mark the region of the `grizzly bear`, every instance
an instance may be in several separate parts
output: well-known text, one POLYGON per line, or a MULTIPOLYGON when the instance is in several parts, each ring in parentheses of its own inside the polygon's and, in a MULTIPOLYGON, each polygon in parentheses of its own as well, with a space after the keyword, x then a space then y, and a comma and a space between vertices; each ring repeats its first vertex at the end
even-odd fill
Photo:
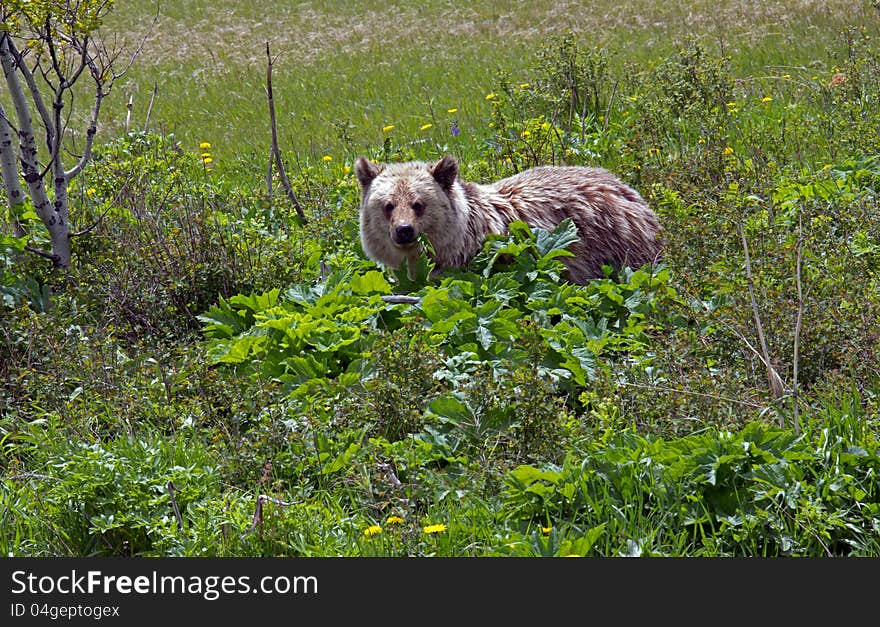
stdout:
POLYGON ((375 164, 360 156, 355 165, 355 172, 361 188, 360 233, 363 248, 368 257, 388 267, 399 268, 404 258, 411 269, 421 253, 418 236, 424 235, 433 247, 435 268, 464 267, 481 249, 488 234, 505 234, 510 222, 520 219, 530 226, 551 230, 566 218, 571 218, 578 230, 579 240, 568 247, 574 256, 564 257, 569 281, 582 284, 593 278, 604 277, 602 266, 637 268, 658 259, 661 247, 659 222, 656 215, 638 193, 604 169, 573 166, 544 166, 532 168, 488 185, 461 181, 457 159, 446 155, 435 163, 418 162, 375 164))

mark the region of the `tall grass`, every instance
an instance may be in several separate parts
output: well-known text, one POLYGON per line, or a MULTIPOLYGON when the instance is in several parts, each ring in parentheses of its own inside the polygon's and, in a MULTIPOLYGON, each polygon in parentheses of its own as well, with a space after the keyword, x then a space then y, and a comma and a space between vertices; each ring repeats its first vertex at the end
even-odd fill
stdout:
POLYGON ((844 50, 837 35, 845 28, 863 24, 873 16, 868 0, 836 0, 820 3, 790 0, 756 3, 738 0, 718 6, 715 2, 664 3, 653 0, 580 2, 570 1, 500 2, 481 0, 471 3, 401 1, 386 3, 328 1, 280 4, 263 0, 249 2, 193 0, 161 3, 155 27, 150 27, 157 8, 149 3, 119 3, 106 22, 106 31, 122 33, 131 47, 147 32, 142 55, 107 103, 103 136, 117 135, 124 126, 127 99, 133 97, 133 127, 143 127, 155 81, 159 92, 148 124, 153 128, 176 133, 188 149, 207 139, 214 144, 219 161, 262 163, 268 150, 268 119, 265 95, 266 41, 277 58, 273 80, 282 146, 303 158, 362 151, 383 141, 382 128, 393 124, 399 137, 415 137, 432 114, 454 108, 465 138, 478 134, 487 117, 486 94, 494 88, 499 71, 526 82, 532 52, 551 35, 574 32, 585 45, 608 47, 614 67, 648 64, 674 51, 685 36, 697 32, 707 45, 733 58, 735 71, 743 75, 771 74, 787 67, 825 65, 844 50))

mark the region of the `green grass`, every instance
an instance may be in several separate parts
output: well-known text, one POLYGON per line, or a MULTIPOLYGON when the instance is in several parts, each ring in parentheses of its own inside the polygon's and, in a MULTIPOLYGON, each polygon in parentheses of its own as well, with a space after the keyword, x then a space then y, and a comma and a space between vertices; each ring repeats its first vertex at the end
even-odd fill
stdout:
MULTIPOLYGON (((377 10, 375 3, 168 3, 136 63, 108 99, 95 160, 72 187, 75 223, 97 227, 76 239, 74 265, 57 276, 5 234, 0 259, 0 552, 16 555, 350 556, 880 556, 880 225, 880 60, 875 45, 880 17, 870 2, 643 2, 400 3, 377 10), (538 163, 605 165, 637 188, 661 216, 668 241, 662 265, 575 287, 560 281, 555 235, 514 228, 511 237, 494 240, 469 268, 429 278, 426 259, 412 280, 366 260, 358 242, 358 188, 347 166, 359 152, 385 158, 429 158, 449 149, 462 157, 465 176, 486 181, 538 163), (266 40, 278 56, 274 85, 288 170, 310 220, 299 226, 284 196, 263 190, 269 134, 264 88, 266 40), (582 120, 569 121, 562 36, 575 32, 576 67, 602 103, 582 120), (774 400, 756 352, 755 308, 761 317, 773 365, 786 385, 784 397, 774 400), (134 128, 141 128, 154 80, 160 83, 150 129, 175 133, 121 135, 129 93, 135 95, 134 128), (740 232, 748 239, 756 306, 749 300, 740 232), (385 303, 391 292, 418 295, 418 307, 385 303), (805 291, 798 327, 797 262, 805 291), (212 168, 199 157, 202 141, 211 142, 212 168), (512 265, 497 264, 493 252, 517 253, 512 265), (463 127, 459 138, 448 134, 453 118, 463 127)), ((153 16, 149 7, 125 2, 106 22, 131 44, 153 16)), ((33 218, 24 218, 38 247, 45 235, 33 218)))
MULTIPOLYGON (((202 140, 213 143, 219 160, 252 165, 253 156, 265 161, 270 137, 265 89, 266 41, 277 58, 273 78, 281 145, 304 159, 330 154, 342 159, 383 142, 382 127, 394 124, 397 139, 418 137, 421 125, 436 120, 435 142, 449 143, 447 109, 455 108, 463 130, 462 143, 483 135, 489 106, 483 97, 498 87, 497 73, 502 70, 518 82, 526 82, 534 51, 552 36, 573 32, 585 46, 604 46, 610 51, 614 68, 647 65, 676 51, 686 35, 695 34, 709 47, 732 57, 736 74, 749 77, 789 73, 791 68, 808 67, 826 74, 845 51, 838 33, 876 18, 867 0, 819 3, 788 1, 755 3, 737 0, 718 7, 716 2, 662 3, 651 0, 628 2, 473 2, 464 7, 452 2, 395 2, 378 7, 372 2, 313 2, 282 7, 270 2, 165 2, 140 56, 108 102, 105 118, 106 137, 116 135, 123 126, 128 96, 134 95, 133 127, 142 127, 155 80, 159 91, 150 122, 152 128, 173 132, 193 151, 202 140), (336 125, 350 125, 351 144, 340 142, 336 125)), ((107 30, 124 32, 131 47, 147 30, 156 10, 147 3, 119 3, 106 22, 107 30)))

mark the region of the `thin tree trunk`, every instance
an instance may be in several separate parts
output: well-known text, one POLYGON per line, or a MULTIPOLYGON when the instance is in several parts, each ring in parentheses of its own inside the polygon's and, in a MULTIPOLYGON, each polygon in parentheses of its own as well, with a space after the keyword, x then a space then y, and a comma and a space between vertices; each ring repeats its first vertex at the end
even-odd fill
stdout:
MULTIPOLYGON (((52 257, 55 267, 68 267, 71 258, 70 249, 69 229, 66 212, 56 212, 60 207, 52 205, 42 179, 37 157, 38 152, 33 127, 32 119, 25 92, 16 72, 17 63, 9 36, 4 33, 0 39, 0 63, 4 72, 10 96, 15 108, 18 122, 19 152, 24 179, 36 212, 48 230, 52 247, 52 257)), ((55 129, 47 127, 48 135, 55 129)), ((50 147, 54 143, 50 137, 50 147)))
POLYGON ((15 208, 24 201, 24 194, 21 184, 17 164, 17 157, 12 136, 12 130, 5 111, 0 104, 0 170, 2 170, 2 182, 7 195, 7 199, 12 215, 10 225, 14 236, 23 237, 26 233, 16 216, 15 208))
MULTIPOLYGON (((766 368, 768 384, 774 400, 777 400, 783 396, 783 383, 780 376, 772 364, 754 291, 754 283, 751 270, 751 262, 744 227, 740 223, 738 226, 744 253, 747 284, 749 297, 761 351, 760 356, 766 368)), ((780 418, 780 426, 784 426, 781 415, 780 418)))

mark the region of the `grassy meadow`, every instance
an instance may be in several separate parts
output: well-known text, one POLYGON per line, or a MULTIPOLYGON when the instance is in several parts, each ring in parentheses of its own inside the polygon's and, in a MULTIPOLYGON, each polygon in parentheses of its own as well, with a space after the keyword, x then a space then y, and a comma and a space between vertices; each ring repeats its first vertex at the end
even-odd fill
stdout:
POLYGON ((0 552, 16 556, 879 556, 880 541, 880 7, 873 1, 579 2, 336 2, 287 3, 178 0, 158 5, 117 2, 101 30, 122 55, 143 48, 105 101, 94 159, 72 185, 72 219, 89 233, 75 238, 72 268, 57 274, 24 247, 44 247, 48 238, 32 210, 16 215, 30 234, 0 237, 0 552), (580 287, 560 279, 560 261, 573 234, 565 225, 550 233, 516 225, 506 237, 491 238, 470 267, 432 277, 427 257, 411 276, 375 266, 359 247, 354 158, 431 160, 449 152, 460 158, 465 179, 487 181, 541 164, 605 166, 638 190, 662 218, 667 246, 659 266, 629 269, 580 287), (308 222, 300 224, 276 177, 267 177, 270 132, 266 95, 266 41, 274 55, 273 83, 281 153, 308 222))
POLYGON ((162 3, 160 13, 148 3, 121 2, 108 17, 106 29, 119 35, 129 51, 145 37, 143 52, 111 98, 104 121, 110 137, 123 131, 127 99, 133 98, 133 129, 144 125, 154 83, 158 90, 148 127, 176 134, 189 149, 209 140, 222 158, 240 168, 240 159, 265 158, 269 133, 265 85, 267 41, 275 59, 273 78, 281 144, 305 160, 336 152, 338 158, 383 143, 382 128, 393 124, 399 142, 417 138, 424 123, 437 123, 435 134, 451 122, 444 112, 455 107, 462 131, 462 151, 483 136, 489 107, 483 98, 496 89, 500 72, 519 82, 529 82, 536 49, 550 37, 574 33, 585 47, 602 46, 609 51, 609 62, 616 72, 628 65, 646 67, 677 51, 687 35, 696 34, 713 49, 729 56, 733 72, 753 78, 779 76, 804 68, 828 69, 846 53, 839 34, 846 28, 873 22, 877 15, 868 2, 834 0, 827 2, 711 2, 661 3, 654 0, 585 2, 563 1, 452 3, 403 1, 380 7, 370 2, 301 2, 285 4, 191 1, 162 3))

